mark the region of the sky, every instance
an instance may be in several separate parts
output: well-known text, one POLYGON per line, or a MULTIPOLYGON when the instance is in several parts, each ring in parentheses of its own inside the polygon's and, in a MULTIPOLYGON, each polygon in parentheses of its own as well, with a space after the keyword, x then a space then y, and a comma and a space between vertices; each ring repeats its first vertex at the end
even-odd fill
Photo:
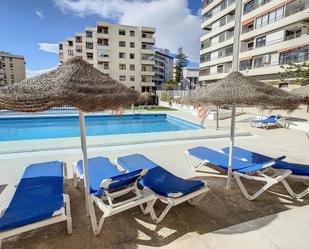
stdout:
POLYGON ((95 26, 97 21, 107 21, 113 23, 141 26, 148 26, 156 28, 156 47, 169 49, 171 53, 175 53, 179 47, 183 47, 190 60, 190 66, 197 66, 199 59, 199 50, 200 46, 199 38, 201 33, 200 24, 200 4, 201 0, 0 0, 1 11, 0 20, 0 50, 12 52, 11 53, 25 56, 27 77, 29 77, 56 67, 59 62, 58 53, 58 42, 65 41, 68 37, 72 37, 77 32, 83 32, 86 26, 95 26))

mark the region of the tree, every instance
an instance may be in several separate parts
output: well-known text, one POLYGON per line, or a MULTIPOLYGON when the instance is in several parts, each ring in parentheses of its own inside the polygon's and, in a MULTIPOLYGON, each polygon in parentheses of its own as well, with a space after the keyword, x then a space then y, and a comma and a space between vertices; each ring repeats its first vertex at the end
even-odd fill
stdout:
POLYGON ((172 80, 168 80, 170 81, 166 81, 163 85, 162 87, 163 89, 164 90, 173 90, 177 89, 177 82, 176 82, 172 80))
POLYGON ((304 63, 302 64, 291 64, 288 66, 283 66, 281 67, 285 69, 285 72, 281 75, 284 77, 292 78, 296 81, 301 83, 301 85, 305 85, 309 84, 309 63, 304 63))
POLYGON ((175 59, 176 57, 176 81, 177 83, 181 82, 183 74, 183 68, 187 66, 189 62, 188 63, 187 55, 183 52, 183 48, 181 46, 178 50, 175 59))

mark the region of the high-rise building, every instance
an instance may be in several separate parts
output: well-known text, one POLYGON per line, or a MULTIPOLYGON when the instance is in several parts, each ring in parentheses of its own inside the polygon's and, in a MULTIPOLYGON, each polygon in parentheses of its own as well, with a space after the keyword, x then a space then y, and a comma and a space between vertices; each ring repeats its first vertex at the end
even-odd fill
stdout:
POLYGON ((153 81, 155 84, 157 89, 160 89, 161 87, 165 82, 173 79, 173 63, 174 59, 173 57, 169 55, 169 51, 167 49, 163 50, 164 49, 156 49, 155 52, 155 62, 154 69, 155 75, 153 79, 153 81))
POLYGON ((25 79, 25 61, 23 56, 11 54, 11 53, 0 51, 0 86, 4 86, 10 84, 17 83, 25 79))
MULTIPOLYGON (((288 81, 282 81, 282 74, 285 70, 283 66, 292 63, 301 63, 309 61, 309 0, 243 0, 242 7, 241 25, 240 46, 240 64, 239 69, 244 75, 253 77, 256 79, 271 83, 278 87, 291 90, 294 86, 288 84, 288 81)), ((202 12, 203 20, 202 24, 203 34, 201 38, 200 67, 200 75, 199 80, 203 83, 209 83, 224 78, 232 69, 233 39, 234 33, 236 0, 202 0, 202 12)))
POLYGON ((104 22, 98 22, 96 27, 86 27, 85 32, 81 33, 76 33, 74 37, 67 39, 67 41, 59 43, 59 55, 61 63, 74 56, 82 56, 84 60, 102 72, 127 86, 143 92, 147 91, 151 92, 155 90, 155 84, 153 81, 154 72, 153 67, 155 63, 154 58, 154 51, 155 37, 154 39, 155 28, 147 27, 141 27, 121 25, 104 22))

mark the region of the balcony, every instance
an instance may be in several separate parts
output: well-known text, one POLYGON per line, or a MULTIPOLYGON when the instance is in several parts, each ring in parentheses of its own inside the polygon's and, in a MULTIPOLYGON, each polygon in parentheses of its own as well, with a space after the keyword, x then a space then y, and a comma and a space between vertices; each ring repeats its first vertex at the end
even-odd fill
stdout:
POLYGON ((150 76, 155 76, 155 72, 149 70, 145 71, 142 70, 141 73, 141 75, 150 76))
POLYGON ((155 37, 149 36, 142 36, 141 41, 142 43, 155 44, 155 37))

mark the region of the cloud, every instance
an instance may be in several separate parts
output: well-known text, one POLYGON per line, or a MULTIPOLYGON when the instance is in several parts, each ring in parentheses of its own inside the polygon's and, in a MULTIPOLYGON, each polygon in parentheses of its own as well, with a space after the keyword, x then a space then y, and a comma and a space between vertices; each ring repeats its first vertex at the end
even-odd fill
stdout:
POLYGON ((141 26, 148 26, 156 28, 156 46, 158 47, 170 49, 172 52, 176 52, 179 47, 183 47, 186 54, 194 61, 199 61, 200 36, 201 34, 200 22, 201 22, 200 16, 193 15, 188 7, 188 0, 54 0, 55 4, 60 8, 63 13, 69 14, 69 13, 83 17, 91 15, 97 15, 103 18, 112 19, 121 24, 141 26))
POLYGON ((37 16, 41 19, 44 19, 45 17, 42 12, 43 11, 41 11, 37 9, 36 8, 35 12, 37 16))
POLYGON ((53 68, 38 70, 28 70, 27 68, 26 73, 26 77, 27 79, 30 78, 46 73, 52 70, 56 69, 56 67, 51 67, 53 68))
POLYGON ((39 50, 46 51, 44 52, 54 53, 58 54, 59 50, 59 44, 57 43, 38 43, 39 47, 39 50))

